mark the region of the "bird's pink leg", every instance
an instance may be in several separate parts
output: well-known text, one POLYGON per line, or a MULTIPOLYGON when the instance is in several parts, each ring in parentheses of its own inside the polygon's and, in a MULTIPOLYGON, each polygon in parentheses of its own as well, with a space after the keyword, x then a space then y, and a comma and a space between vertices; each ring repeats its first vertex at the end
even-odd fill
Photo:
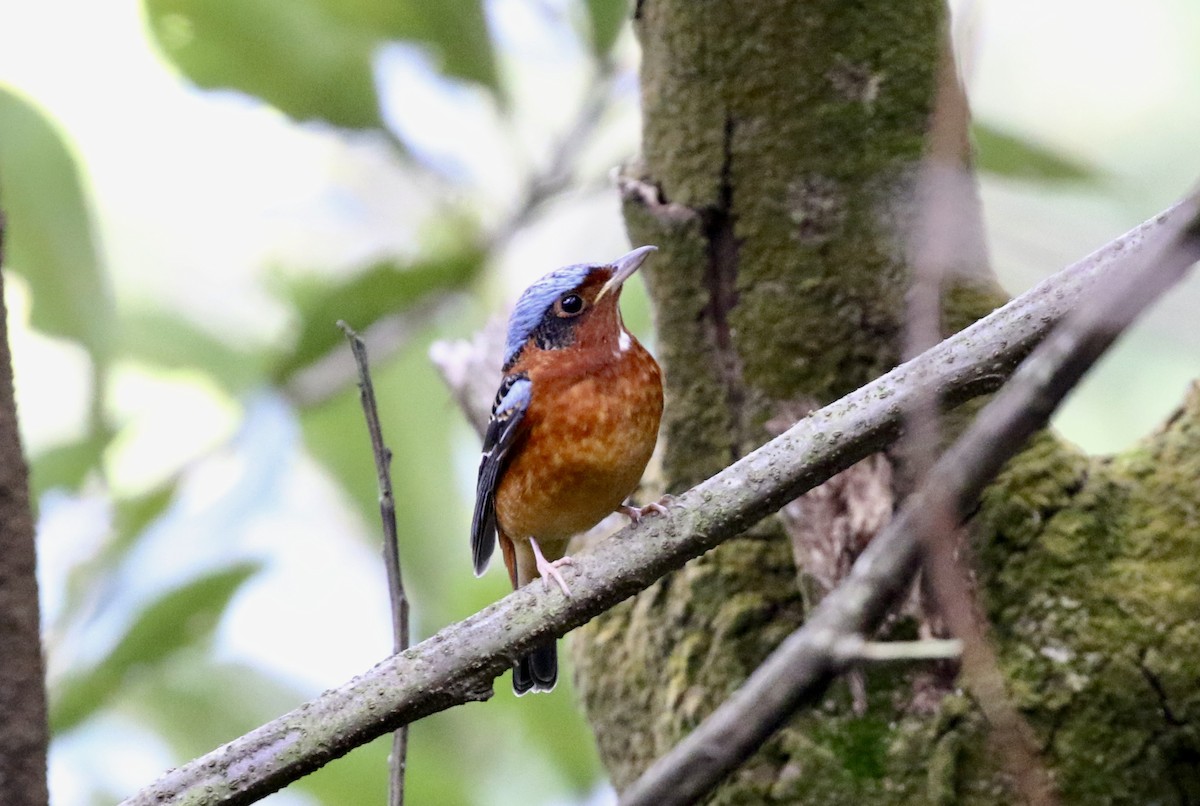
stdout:
POLYGON ((573 565, 573 560, 569 555, 552 562, 548 561, 543 554, 536 540, 531 536, 530 541, 535 558, 536 567, 541 577, 545 588, 549 588, 549 579, 553 579, 558 584, 565 596, 571 596, 569 587, 558 570, 558 566, 573 565))

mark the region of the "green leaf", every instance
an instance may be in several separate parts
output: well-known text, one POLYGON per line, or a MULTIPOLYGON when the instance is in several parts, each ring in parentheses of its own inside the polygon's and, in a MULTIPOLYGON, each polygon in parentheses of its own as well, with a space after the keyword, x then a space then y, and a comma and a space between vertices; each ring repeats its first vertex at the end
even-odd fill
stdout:
POLYGON ((145 363, 165 368, 189 367, 205 373, 231 393, 241 392, 264 381, 266 357, 241 349, 222 340, 176 314, 144 310, 121 316, 119 349, 121 354, 145 363))
POLYGON ((976 123, 972 129, 976 147, 978 166, 983 171, 1012 178, 1050 182, 1091 182, 1100 179, 1099 171, 1081 161, 1064 155, 1050 148, 985 124, 976 123))
POLYGON ((5 266, 21 274, 29 285, 32 297, 31 324, 40 331, 78 341, 100 366, 106 362, 110 351, 113 305, 93 234, 93 225, 74 158, 57 130, 33 105, 0 87, 0 207, 7 217, 5 239, 5 266))
POLYGON ((152 35, 169 59, 190 79, 203 88, 232 88, 258 97, 297 120, 320 119, 348 128, 369 128, 381 126, 371 61, 376 42, 366 30, 345 24, 328 13, 324 3, 314 0, 143 0, 152 35))
POLYGON ((152 36, 170 60, 192 81, 204 88, 231 88, 256 96, 298 120, 319 119, 347 128, 373 128, 382 126, 372 60, 378 46, 392 39, 412 39, 430 46, 448 74, 496 88, 498 84, 491 44, 479 0, 444 0, 433 4, 423 0, 143 0, 152 36))
POLYGON ((116 535, 115 545, 119 548, 127 546, 151 524, 161 516, 176 496, 177 481, 173 479, 139 496, 117 500, 114 521, 114 528, 116 535))
POLYGON ((477 83, 496 91, 500 86, 482 2, 478 0, 440 0, 436 3, 425 0, 321 0, 323 7, 343 24, 363 27, 382 40, 402 40, 419 42, 429 47, 446 75, 477 83))
POLYGON ((93 668, 68 676, 53 694, 50 721, 53 732, 61 733, 77 725, 102 706, 137 672, 159 664, 184 648, 207 642, 234 594, 259 568, 258 563, 240 563, 231 567, 209 573, 167 592, 144 609, 107 657, 93 668))
POLYGON ((630 12, 628 0, 586 0, 587 13, 590 21, 592 46, 595 54, 599 57, 603 57, 609 52, 616 41, 630 12))
POLYGON ((79 488, 92 470, 99 468, 105 450, 111 438, 111 433, 95 433, 76 441, 56 446, 32 458, 30 475, 33 500, 37 502, 46 491, 57 488, 65 488, 73 491, 79 488))
POLYGON ((412 36, 433 46, 441 56, 443 71, 450 76, 476 82, 496 92, 500 87, 495 58, 482 4, 479 0, 444 0, 434 3, 423 0, 411 0, 406 5, 418 15, 420 22, 412 29, 412 36))
POLYGON ((335 325, 338 320, 344 320, 360 332, 385 316, 401 313, 437 294, 461 288, 473 278, 482 264, 482 255, 473 251, 462 251, 429 259, 409 266, 401 266, 391 262, 381 262, 346 280, 301 282, 286 291, 300 315, 299 333, 293 351, 279 362, 276 373, 278 378, 285 378, 345 342, 344 336, 335 325))

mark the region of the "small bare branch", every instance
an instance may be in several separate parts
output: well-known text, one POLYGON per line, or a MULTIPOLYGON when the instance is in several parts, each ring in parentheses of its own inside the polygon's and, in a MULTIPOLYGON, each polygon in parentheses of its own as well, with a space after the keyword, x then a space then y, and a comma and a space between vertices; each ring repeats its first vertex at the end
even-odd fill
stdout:
MULTIPOLYGON (((302 407, 317 406, 342 392, 348 384, 360 377, 343 352, 331 349, 327 354, 298 370, 288 379, 284 388, 287 396, 295 405, 302 407)), ((446 305, 443 299, 431 299, 417 304, 403 313, 386 316, 369 325, 358 338, 364 342, 376 356, 391 356, 406 346, 446 305)))
MULTIPOLYGON (((917 182, 917 220, 907 244, 914 282, 908 294, 905 357, 919 354, 940 339, 943 295, 950 279, 968 273, 970 265, 986 266, 986 254, 975 179, 970 171, 969 110, 948 36, 944 37, 928 151, 917 182)), ((1034 733, 1008 696, 981 602, 975 589, 970 546, 947 497, 939 510, 928 512, 927 528, 922 533, 922 588, 927 594, 926 623, 963 641, 961 681, 978 702, 992 729, 988 740, 1023 801, 1030 806, 1053 806, 1058 800, 1055 786, 1041 759, 1034 733)), ((907 413, 905 436, 899 447, 914 486, 921 484, 935 461, 943 439, 938 399, 929 393, 907 413)))
POLYGON ((465 415, 481 438, 487 426, 503 360, 505 333, 504 323, 498 318, 493 318, 470 339, 445 340, 437 341, 430 346, 429 357, 465 415))
MULTIPOLYGON (((393 652, 397 654, 407 649, 410 641, 409 605, 402 579, 394 499, 390 474, 391 452, 384 443, 367 355, 366 345, 354 330, 342 320, 336 324, 348 337, 358 370, 361 402, 370 437, 378 478, 380 512, 383 531, 383 552, 392 613, 393 635, 393 652)), ((404 806, 404 785, 407 760, 408 727, 404 724, 394 732, 392 750, 390 757, 389 806, 404 806)))
POLYGON ((962 652, 962 642, 956 639, 930 639, 915 641, 867 641, 860 636, 853 635, 841 638, 834 645, 831 650, 837 662, 849 666, 863 663, 941 661, 958 659, 962 652))

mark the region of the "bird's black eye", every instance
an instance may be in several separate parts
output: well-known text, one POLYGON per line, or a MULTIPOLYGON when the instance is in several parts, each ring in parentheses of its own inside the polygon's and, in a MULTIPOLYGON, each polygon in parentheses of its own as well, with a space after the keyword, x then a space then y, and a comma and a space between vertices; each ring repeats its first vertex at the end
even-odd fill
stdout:
POLYGON ((584 309, 584 302, 582 298, 575 294, 568 294, 559 300, 559 307, 563 314, 570 316, 579 314, 584 309))

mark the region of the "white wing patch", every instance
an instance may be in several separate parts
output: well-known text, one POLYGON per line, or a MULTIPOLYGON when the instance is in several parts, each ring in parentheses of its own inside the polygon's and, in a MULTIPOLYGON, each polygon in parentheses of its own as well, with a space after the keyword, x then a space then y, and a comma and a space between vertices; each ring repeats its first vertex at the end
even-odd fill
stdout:
POLYGON ((472 523, 471 542, 475 572, 478 577, 485 569, 496 544, 495 491, 506 454, 513 443, 531 399, 532 384, 523 373, 504 377, 497 396, 485 435, 477 484, 476 503, 472 523))

